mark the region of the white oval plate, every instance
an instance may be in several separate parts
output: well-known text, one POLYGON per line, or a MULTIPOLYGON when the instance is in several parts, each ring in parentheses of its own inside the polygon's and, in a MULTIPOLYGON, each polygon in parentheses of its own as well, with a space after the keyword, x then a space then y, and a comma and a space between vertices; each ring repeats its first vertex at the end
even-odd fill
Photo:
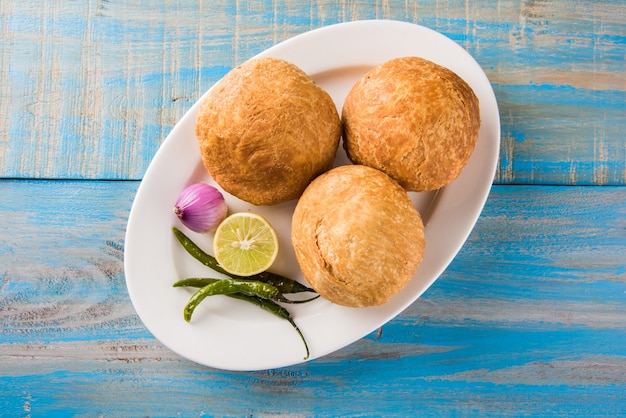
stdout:
MULTIPOLYGON (((479 99, 482 123, 478 142, 470 161, 458 179, 438 192, 410 194, 425 223, 426 250, 423 261, 410 283, 386 304, 378 307, 355 309, 335 305, 321 298, 306 304, 287 306, 308 342, 311 360, 333 352, 372 332, 400 313, 420 296, 440 275, 454 258, 466 240, 480 214, 489 193, 498 160, 500 136, 499 115, 495 96, 487 77, 472 57, 452 40, 430 29, 405 22, 377 20, 344 23, 320 28, 287 40, 257 55, 283 58, 299 66, 333 97, 339 111, 349 89, 367 70, 392 58, 412 55, 429 59, 453 70, 471 85, 479 99)), ((128 290, 137 313, 153 335, 173 351, 195 362, 216 368, 232 370, 256 370, 281 367, 303 362, 305 352, 301 340, 289 323, 244 302, 221 296, 205 299, 196 310, 190 324, 183 320, 183 309, 194 289, 172 287, 173 281, 190 276, 217 276, 186 253, 174 238, 171 228, 176 225, 210 253, 212 236, 192 233, 180 225, 171 210, 178 195, 186 185, 202 181, 216 185, 202 166, 194 128, 201 97, 173 129, 154 157, 139 188, 130 213, 125 241, 125 271, 128 290)), ((281 253, 271 270, 304 282, 290 242, 290 221, 296 201, 269 207, 255 207, 225 193, 230 212, 250 210, 265 215, 278 231, 281 253)), ((341 146, 336 159, 336 165, 349 164, 341 146)))

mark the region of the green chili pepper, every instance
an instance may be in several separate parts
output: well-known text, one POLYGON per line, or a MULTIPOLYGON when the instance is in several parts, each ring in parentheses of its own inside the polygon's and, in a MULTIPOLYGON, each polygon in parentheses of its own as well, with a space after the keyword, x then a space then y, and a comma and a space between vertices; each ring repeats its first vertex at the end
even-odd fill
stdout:
POLYGON ((181 231, 174 226, 172 229, 177 239, 189 254, 206 266, 220 273, 227 275, 232 278, 248 280, 258 280, 262 282, 268 283, 278 288, 281 293, 315 292, 314 290, 294 280, 275 273, 268 272, 264 272, 248 277, 243 277, 231 274, 222 269, 214 257, 205 252, 181 231))
POLYGON ((184 317, 185 321, 189 322, 194 310, 202 300, 209 296, 216 295, 222 295, 241 294, 251 296, 260 297, 264 299, 272 299, 280 293, 277 288, 269 284, 257 281, 248 281, 232 279, 224 279, 218 280, 201 288, 193 294, 184 309, 184 317))
POLYGON ((220 280, 215 278, 187 278, 179 280, 173 284, 173 287, 188 287, 201 288, 220 280))
POLYGON ((221 268, 217 262, 215 258, 206 253, 181 231, 177 227, 172 227, 174 234, 178 240, 187 252, 203 264, 218 272, 227 275, 231 275, 221 268))
MULTIPOLYGON (((174 283, 172 287, 190 287, 201 288, 213 283, 217 281, 223 279, 209 278, 185 278, 187 279, 182 279, 174 283)), ((284 297, 284 295, 280 292, 272 298, 276 301, 285 303, 296 304, 309 302, 314 300, 320 297, 320 294, 310 298, 302 300, 292 300, 284 297)), ((230 279, 233 280, 250 281, 252 280, 238 279, 230 279)), ((272 285, 272 283, 266 283, 272 285)))
POLYGON ((311 292, 315 293, 316 291, 302 284, 295 280, 287 278, 277 274, 266 271, 255 275, 251 277, 257 280, 267 283, 271 284, 279 289, 283 293, 292 293, 311 292))
POLYGON ((218 272, 231 277, 231 279, 197 278, 191 278, 180 280, 174 283, 174 287, 187 286, 199 288, 190 299, 184 310, 184 318, 189 323, 194 310, 203 299, 209 296, 220 294, 249 302, 289 322, 299 335, 302 340, 306 350, 305 360, 309 359, 309 350, 306 340, 289 312, 284 308, 276 303, 272 299, 288 303, 302 303, 317 299, 319 295, 306 300, 294 301, 284 298, 283 293, 315 292, 314 290, 296 281, 271 272, 264 272, 248 277, 243 277, 230 274, 220 267, 215 258, 205 252, 181 231, 173 226, 173 231, 177 239, 189 254, 206 266, 218 272))
POLYGON ((265 283, 254 281, 250 281, 246 282, 233 279, 188 279, 191 280, 214 280, 213 282, 199 289, 190 299, 184 310, 184 319, 189 322, 194 311, 198 304, 206 297, 220 294, 249 302, 289 322, 299 335, 302 340, 306 350, 305 361, 309 356, 309 349, 306 340, 289 312, 284 308, 271 300, 279 291, 273 286, 265 283))
POLYGON ((305 360, 309 359, 309 349, 306 341, 301 331, 296 324, 288 310, 277 304, 273 301, 254 296, 250 296, 238 293, 229 295, 231 297, 246 301, 255 305, 275 315, 280 318, 287 320, 289 322, 299 335, 304 345, 306 352, 305 360))

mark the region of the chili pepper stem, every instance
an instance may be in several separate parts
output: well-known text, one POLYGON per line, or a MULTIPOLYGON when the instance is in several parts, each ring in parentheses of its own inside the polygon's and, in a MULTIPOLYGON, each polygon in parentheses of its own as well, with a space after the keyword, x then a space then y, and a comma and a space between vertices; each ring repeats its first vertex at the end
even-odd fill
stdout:
POLYGON ((279 302, 290 304, 298 304, 310 302, 320 297, 320 295, 317 295, 313 297, 307 299, 299 300, 295 300, 289 299, 285 297, 281 294, 279 294, 273 299, 279 302))
POLYGON ((286 319, 288 320, 299 335, 304 345, 306 352, 306 356, 305 354, 304 360, 306 360, 309 358, 310 354, 309 350, 308 345, 301 331, 295 322, 295 321, 290 317, 286 319))

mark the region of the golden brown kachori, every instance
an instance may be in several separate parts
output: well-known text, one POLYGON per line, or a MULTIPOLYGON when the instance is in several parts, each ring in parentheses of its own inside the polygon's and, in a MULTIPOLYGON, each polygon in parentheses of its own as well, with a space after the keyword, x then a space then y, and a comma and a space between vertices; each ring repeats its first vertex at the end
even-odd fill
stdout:
POLYGON ((405 190, 387 175, 378 170, 360 165, 345 165, 333 169, 316 178, 306 189, 297 203, 292 220, 292 242, 298 263, 307 282, 322 296, 333 303, 351 307, 363 307, 381 305, 401 290, 412 278, 423 257, 425 245, 422 219, 405 190))
POLYGON ((458 177, 470 158, 478 138, 480 123, 479 101, 469 84, 449 69, 428 60, 417 57, 403 57, 390 60, 372 69, 356 82, 347 96, 342 111, 342 119, 344 127, 344 147, 352 163, 374 167, 388 174, 408 191, 427 191, 437 189, 448 184, 458 177))
POLYGON ((256 58, 238 66, 225 75, 207 94, 202 103, 196 121, 196 135, 198 139, 203 163, 210 175, 224 190, 241 199, 257 205, 271 205, 298 198, 312 179, 332 167, 341 134, 341 121, 335 105, 328 93, 314 83, 309 76, 294 64, 277 58, 256 58))

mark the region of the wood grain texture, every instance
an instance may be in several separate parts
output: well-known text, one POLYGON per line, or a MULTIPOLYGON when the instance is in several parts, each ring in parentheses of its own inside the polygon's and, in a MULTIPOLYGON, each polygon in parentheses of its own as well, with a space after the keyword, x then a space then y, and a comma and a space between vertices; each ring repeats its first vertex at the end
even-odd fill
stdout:
POLYGON ((417 23, 444 33, 469 51, 481 65, 494 85, 502 120, 502 152, 496 183, 626 185, 626 147, 623 133, 626 126, 626 60, 623 52, 626 45, 626 9, 620 1, 593 1, 501 0, 497 2, 461 1, 280 1, 212 2, 193 0, 132 2, 116 0, 90 0, 83 2, 3 0, 0 15, 0 177, 30 178, 140 179, 162 141, 192 103, 232 67, 285 39, 320 26, 358 19, 394 19, 417 23))
POLYGON ((176 416, 524 416, 623 416, 626 409, 626 243, 626 187, 494 186, 483 213, 465 246, 443 275, 420 299, 380 330, 335 353, 303 365, 251 373, 227 372, 201 367, 171 353, 149 334, 136 315, 126 292, 122 265, 125 225, 138 182, 46 181, 0 180, 0 411, 7 416, 176 416))

